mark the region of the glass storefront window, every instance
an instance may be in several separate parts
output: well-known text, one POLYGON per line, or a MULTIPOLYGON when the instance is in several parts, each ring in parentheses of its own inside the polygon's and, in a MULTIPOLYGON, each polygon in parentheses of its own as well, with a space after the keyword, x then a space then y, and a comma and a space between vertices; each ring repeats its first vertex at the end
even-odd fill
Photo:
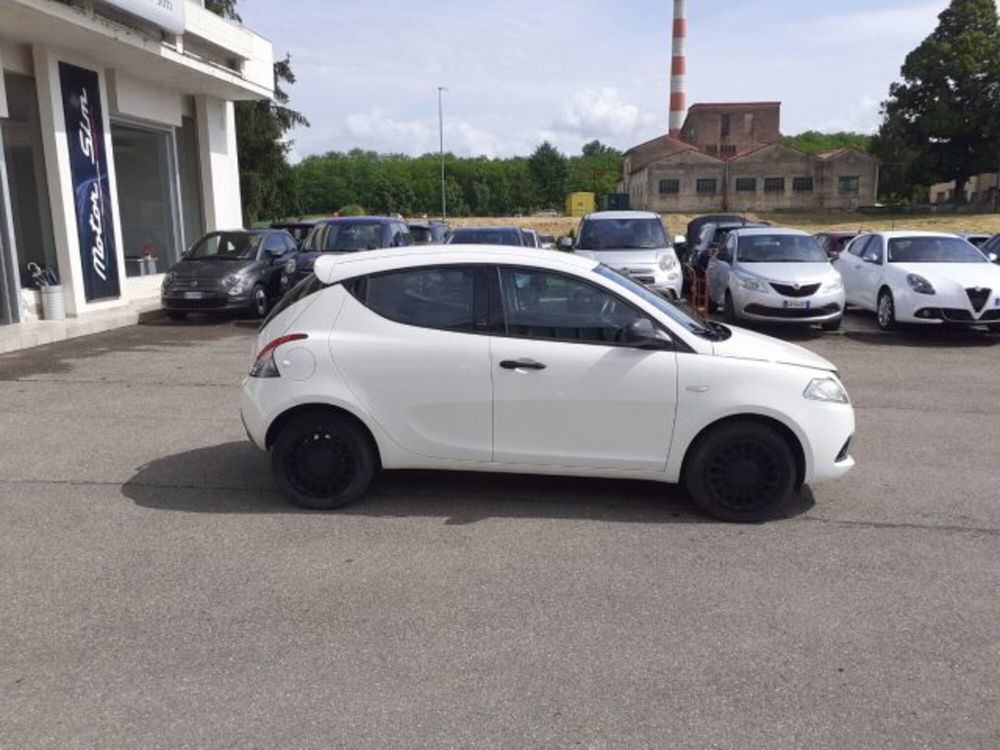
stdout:
POLYGON ((119 208, 122 226, 122 243, 126 272, 129 277, 162 273, 180 258, 181 250, 177 224, 176 187, 171 133, 113 122, 111 127, 119 208))
POLYGON ((35 82, 31 77, 10 73, 3 73, 7 92, 9 118, 0 120, 0 124, 8 181, 11 216, 13 227, 13 251, 17 260, 22 286, 34 286, 28 264, 46 265, 58 271, 42 143, 42 135, 35 82))

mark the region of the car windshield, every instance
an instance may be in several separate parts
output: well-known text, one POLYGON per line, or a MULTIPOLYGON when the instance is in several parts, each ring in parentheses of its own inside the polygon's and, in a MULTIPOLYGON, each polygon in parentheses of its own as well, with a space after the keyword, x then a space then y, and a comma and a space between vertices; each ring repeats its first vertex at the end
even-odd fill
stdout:
POLYGON ((949 237, 920 236, 916 237, 893 238, 888 240, 888 261, 892 263, 988 263, 987 258, 976 248, 963 239, 949 237))
POLYGON ((522 246, 521 233, 516 230, 481 228, 483 229, 455 229, 448 244, 482 244, 503 245, 522 246))
POLYGON ((331 222, 317 225, 308 237, 303 250, 309 252, 351 252, 378 249, 382 247, 383 224, 375 222, 331 222))
POLYGON ((204 235, 184 256, 184 260, 243 260, 255 257, 262 238, 261 234, 245 232, 220 232, 204 235))
POLYGON ((828 262, 828 256, 813 236, 804 235, 754 234, 739 237, 736 260, 741 263, 805 263, 828 262))
POLYGON ((606 251, 636 249, 653 249, 667 247, 668 243, 662 222, 657 219, 592 219, 583 222, 577 249, 592 251, 606 251))
POLYGON ((595 269, 597 273, 614 282, 635 294, 690 332, 701 337, 714 340, 728 338, 728 330, 721 326, 691 316, 670 301, 624 275, 605 265, 601 264, 595 269))
POLYGON ((841 253, 845 250, 847 246, 856 236, 848 235, 850 236, 846 236, 834 239, 834 250, 839 253, 841 253))

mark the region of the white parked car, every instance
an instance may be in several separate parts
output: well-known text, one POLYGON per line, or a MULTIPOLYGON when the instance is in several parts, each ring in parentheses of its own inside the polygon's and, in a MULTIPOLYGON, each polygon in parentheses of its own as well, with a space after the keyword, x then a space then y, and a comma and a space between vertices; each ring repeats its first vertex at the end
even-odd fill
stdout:
POLYGON ((338 508, 360 497, 378 469, 429 469, 631 478, 686 484, 698 505, 712 516, 737 522, 766 519, 797 486, 839 478, 855 464, 850 454, 855 414, 833 364, 803 348, 750 332, 694 319, 654 292, 590 258, 525 248, 451 245, 445 248, 397 249, 319 258, 313 276, 292 289, 261 328, 253 367, 243 386, 242 415, 252 442, 270 452, 276 482, 294 502, 309 508, 338 508))
POLYGON ((950 234, 926 232, 893 231, 863 235, 855 239, 834 263, 844 278, 848 303, 876 313, 880 329, 889 330, 901 323, 989 325, 992 330, 1000 329, 1000 267, 994 264, 977 248, 965 240, 950 234))
POLYGON ((566 249, 572 249, 576 254, 599 261, 629 276, 657 292, 675 300, 682 295, 683 274, 674 248, 658 215, 650 212, 630 211, 607 211, 590 214, 582 219, 575 242, 567 241, 566 249))
POLYGON ((845 306, 844 284, 841 276, 831 264, 826 253, 813 236, 798 230, 767 227, 732 229, 708 265, 706 275, 709 296, 713 305, 722 308, 729 323, 742 320, 804 324, 818 324, 826 331, 839 330, 845 306))

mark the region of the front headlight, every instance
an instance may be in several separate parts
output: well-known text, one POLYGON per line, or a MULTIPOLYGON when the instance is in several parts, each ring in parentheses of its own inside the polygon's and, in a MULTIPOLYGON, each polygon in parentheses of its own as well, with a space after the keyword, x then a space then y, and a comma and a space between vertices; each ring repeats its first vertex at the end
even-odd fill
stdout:
POLYGON ((675 255, 671 253, 660 255, 659 260, 659 266, 662 271, 669 271, 676 267, 678 262, 675 255))
POLYGON ((162 282, 161 289, 165 290, 172 286, 176 280, 176 272, 169 271, 165 274, 162 282))
POLYGON ((936 293, 935 289, 929 281, 923 277, 917 274, 909 274, 907 277, 907 283, 913 291, 920 294, 931 295, 937 294, 936 293))
POLYGON ((826 281, 823 285, 821 291, 827 293, 836 292, 842 290, 844 286, 843 278, 838 274, 837 276, 826 281))
POLYGON ((287 261, 284 267, 284 273, 290 276, 294 274, 297 267, 295 259, 294 258, 287 261))
POLYGON ((249 287, 249 279, 239 273, 230 274, 223 278, 222 284, 227 290, 229 295, 234 296, 244 293, 249 287))
POLYGON ((756 291, 764 292, 768 291, 766 283, 762 280, 747 276, 735 275, 734 279, 737 285, 745 289, 756 291))
POLYGON ((818 401, 845 404, 850 403, 848 395, 843 387, 838 380, 831 378, 819 378, 811 381, 802 394, 806 399, 818 401))

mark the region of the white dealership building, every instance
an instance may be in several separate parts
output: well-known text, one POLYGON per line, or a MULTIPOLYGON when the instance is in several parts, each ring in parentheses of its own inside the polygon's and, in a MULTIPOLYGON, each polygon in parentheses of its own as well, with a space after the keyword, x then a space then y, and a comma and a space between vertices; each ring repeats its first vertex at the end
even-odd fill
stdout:
POLYGON ((269 98, 273 93, 273 50, 269 41, 203 8, 203 0, 0 0, 0 332, 19 326, 38 327, 40 293, 30 273, 36 266, 53 268, 62 284, 69 321, 97 318, 157 295, 163 273, 192 241, 206 231, 242 225, 233 102, 269 98))

